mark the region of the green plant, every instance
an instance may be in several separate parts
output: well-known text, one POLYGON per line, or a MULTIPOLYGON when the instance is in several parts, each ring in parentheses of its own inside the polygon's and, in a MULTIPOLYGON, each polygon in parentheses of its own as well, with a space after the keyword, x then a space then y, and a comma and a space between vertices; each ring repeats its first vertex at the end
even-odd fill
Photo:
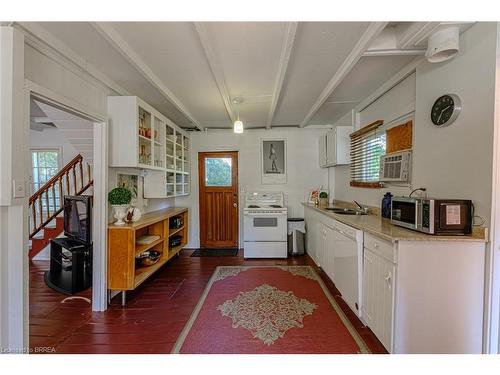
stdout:
POLYGON ((118 187, 111 190, 108 194, 108 200, 111 205, 123 205, 128 204, 130 203, 132 198, 132 194, 129 189, 122 187, 118 187))
POLYGON ((328 198, 328 194, 326 192, 322 192, 319 194, 319 198, 328 198))

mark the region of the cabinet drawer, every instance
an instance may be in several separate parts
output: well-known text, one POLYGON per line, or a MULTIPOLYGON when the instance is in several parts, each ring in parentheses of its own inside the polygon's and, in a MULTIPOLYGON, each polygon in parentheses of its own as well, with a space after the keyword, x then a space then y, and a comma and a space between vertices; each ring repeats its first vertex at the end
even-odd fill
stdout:
POLYGON ((334 221, 333 224, 334 229, 335 229, 345 235, 354 239, 356 238, 356 229, 344 224, 337 221, 334 221))
POLYGON ((394 245, 390 242, 380 239, 365 232, 364 237, 364 247, 372 251, 376 254, 396 264, 396 256, 395 249, 394 245))

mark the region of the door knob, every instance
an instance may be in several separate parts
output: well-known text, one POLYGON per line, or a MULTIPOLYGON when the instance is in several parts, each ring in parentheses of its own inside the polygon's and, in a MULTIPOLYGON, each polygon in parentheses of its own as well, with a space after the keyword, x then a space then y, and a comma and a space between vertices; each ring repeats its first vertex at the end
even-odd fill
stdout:
POLYGON ((233 207, 237 208, 235 207, 237 207, 237 203, 233 203, 233 207))

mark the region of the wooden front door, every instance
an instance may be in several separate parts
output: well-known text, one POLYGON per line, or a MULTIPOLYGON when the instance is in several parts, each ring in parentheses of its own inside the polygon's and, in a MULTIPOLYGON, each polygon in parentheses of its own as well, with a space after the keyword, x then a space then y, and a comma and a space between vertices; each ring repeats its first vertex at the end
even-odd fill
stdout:
POLYGON ((199 190, 200 232, 200 243, 201 247, 213 248, 222 247, 238 247, 238 223, 239 219, 238 198, 238 152, 200 152, 198 156, 199 190))

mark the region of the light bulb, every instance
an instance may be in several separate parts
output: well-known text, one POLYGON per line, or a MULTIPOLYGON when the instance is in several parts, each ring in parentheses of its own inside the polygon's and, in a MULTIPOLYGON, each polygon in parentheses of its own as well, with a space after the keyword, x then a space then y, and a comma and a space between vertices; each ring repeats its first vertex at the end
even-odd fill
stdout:
POLYGON ((234 127, 233 129, 234 133, 239 133, 237 134, 243 133, 244 128, 243 127, 243 123, 242 121, 238 119, 238 120, 234 122, 234 127))

